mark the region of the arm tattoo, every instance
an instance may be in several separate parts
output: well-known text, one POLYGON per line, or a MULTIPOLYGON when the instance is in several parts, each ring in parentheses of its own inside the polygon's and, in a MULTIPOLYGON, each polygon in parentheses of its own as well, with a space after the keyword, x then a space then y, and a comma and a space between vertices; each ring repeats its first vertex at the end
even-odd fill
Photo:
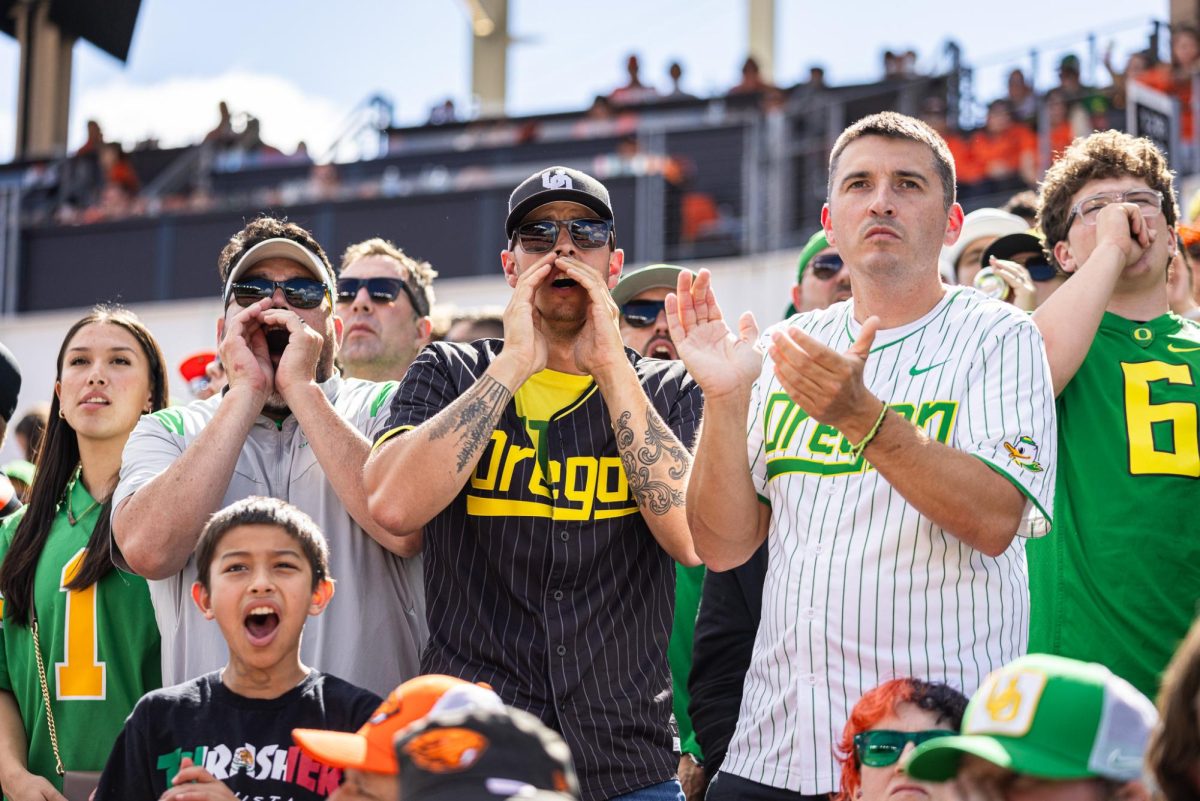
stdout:
POLYGON ((459 441, 462 447, 457 456, 457 472, 461 471, 477 459, 490 440, 496 423, 505 407, 512 398, 512 394, 505 386, 488 375, 483 375, 468 392, 452 404, 433 420, 429 432, 429 440, 437 440, 459 432, 459 441))
POLYGON ((685 494, 664 480, 652 478, 651 466, 665 459, 670 460, 667 466, 669 477, 676 482, 687 474, 689 462, 686 451, 675 441, 671 432, 650 408, 647 413, 647 427, 643 434, 644 441, 641 447, 635 447, 635 433, 630 424, 632 413, 628 411, 622 412, 615 427, 618 448, 630 488, 639 507, 650 510, 654 515, 664 515, 674 507, 684 507, 685 494))

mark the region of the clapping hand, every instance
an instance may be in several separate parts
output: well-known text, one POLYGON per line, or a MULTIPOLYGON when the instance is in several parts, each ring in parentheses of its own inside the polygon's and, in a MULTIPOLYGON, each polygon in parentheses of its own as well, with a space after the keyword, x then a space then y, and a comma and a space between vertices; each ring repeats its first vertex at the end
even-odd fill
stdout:
POLYGON ((742 313, 736 335, 726 323, 711 287, 711 273, 703 268, 693 282, 692 273, 683 270, 678 277, 677 291, 667 296, 665 306, 669 329, 678 354, 694 380, 699 384, 708 400, 747 390, 758 376, 762 366, 762 353, 756 346, 759 330, 751 312, 742 313))

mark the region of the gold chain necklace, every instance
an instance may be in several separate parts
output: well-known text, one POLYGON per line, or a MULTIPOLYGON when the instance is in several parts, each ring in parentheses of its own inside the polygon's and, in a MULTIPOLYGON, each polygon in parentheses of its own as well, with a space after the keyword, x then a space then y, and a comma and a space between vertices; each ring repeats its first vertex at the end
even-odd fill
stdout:
POLYGON ((81 475, 82 466, 80 464, 76 469, 66 488, 64 496, 64 502, 67 508, 67 518, 70 526, 74 527, 79 521, 99 505, 101 501, 95 500, 77 517, 74 513, 72 506, 72 497, 75 486, 81 475))

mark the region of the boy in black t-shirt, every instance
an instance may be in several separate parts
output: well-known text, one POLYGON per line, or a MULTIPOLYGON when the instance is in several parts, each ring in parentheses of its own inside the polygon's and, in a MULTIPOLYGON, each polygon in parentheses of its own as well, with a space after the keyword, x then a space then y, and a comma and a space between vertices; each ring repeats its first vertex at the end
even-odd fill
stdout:
POLYGON ((198 571, 192 598, 208 620, 216 619, 230 651, 225 668, 173 687, 152 692, 140 699, 114 746, 96 792, 96 801, 215 801, 219 799, 306 801, 326 798, 338 787, 342 772, 308 757, 292 744, 291 731, 296 727, 355 731, 382 700, 370 692, 302 665, 298 653, 306 616, 320 615, 334 594, 325 539, 314 522, 304 513, 280 500, 251 497, 216 513, 202 532, 195 555, 198 571))

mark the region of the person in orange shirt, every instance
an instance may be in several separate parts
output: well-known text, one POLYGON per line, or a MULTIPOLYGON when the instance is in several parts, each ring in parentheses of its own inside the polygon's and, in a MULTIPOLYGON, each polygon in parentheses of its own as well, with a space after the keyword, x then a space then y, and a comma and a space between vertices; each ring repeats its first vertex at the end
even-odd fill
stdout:
POLYGON ((1074 140, 1076 136, 1088 134, 1086 115, 1082 121, 1073 119, 1064 92, 1057 87, 1047 92, 1044 99, 1049 127, 1050 153, 1051 162, 1056 160, 1074 140))
POLYGON ((923 100, 921 119, 931 127, 945 140, 955 163, 957 182, 961 192, 967 192, 985 176, 973 157, 969 143, 957 128, 950 125, 947 114, 947 107, 945 99, 935 94, 923 100))
POLYGON ((1036 157, 1037 137, 1027 126, 1014 121, 1010 102, 1001 98, 989 104, 985 127, 971 136, 970 145, 972 157, 982 172, 987 191, 995 192, 1032 186, 1036 183, 1036 157))
POLYGON ((1175 97, 1180 103, 1180 134, 1183 142, 1194 143, 1195 137, 1192 109, 1192 84, 1195 74, 1200 71, 1200 33, 1190 26, 1179 26, 1172 31, 1171 44, 1172 58, 1170 64, 1160 64, 1135 77, 1138 82, 1175 97))

